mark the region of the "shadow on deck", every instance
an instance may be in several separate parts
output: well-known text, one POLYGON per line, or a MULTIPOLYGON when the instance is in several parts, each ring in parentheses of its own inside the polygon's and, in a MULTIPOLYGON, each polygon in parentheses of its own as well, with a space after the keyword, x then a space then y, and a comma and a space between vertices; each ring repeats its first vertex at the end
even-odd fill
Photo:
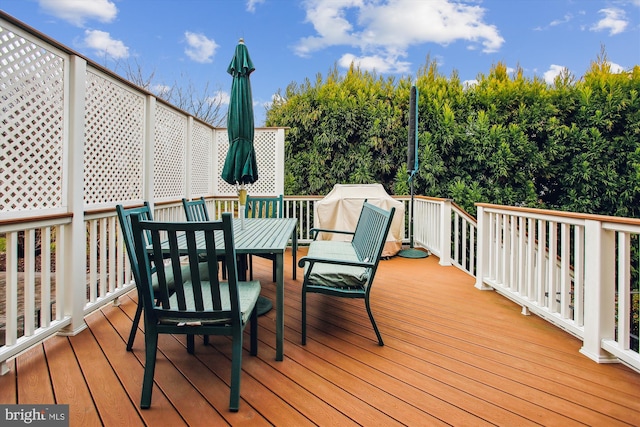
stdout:
MULTIPOLYGON (((638 425, 640 421, 640 375, 622 365, 599 365, 580 354, 581 341, 535 316, 522 316, 519 306, 493 292, 474 289, 474 279, 454 267, 440 267, 436 256, 423 259, 392 258, 381 262, 372 294, 372 308, 386 345, 379 348, 361 300, 336 299, 321 295, 308 295, 309 313, 307 346, 300 346, 300 289, 302 269, 298 271, 298 281, 291 280, 291 262, 285 259, 285 361, 275 362, 275 311, 259 318, 259 356, 244 354, 240 412, 228 412, 231 341, 223 337, 213 337, 208 347, 198 340, 195 355, 187 354, 183 337, 161 337, 151 410, 139 410, 145 342, 139 333, 132 353, 124 350, 135 307, 135 292, 129 293, 118 307, 108 306, 86 318, 89 328, 74 337, 55 336, 10 362, 10 373, 0 378, 0 403, 70 404, 71 425, 252 425, 474 425, 638 425)), ((271 280, 271 263, 254 257, 254 275, 262 281, 263 295, 275 299, 275 285, 271 280)))

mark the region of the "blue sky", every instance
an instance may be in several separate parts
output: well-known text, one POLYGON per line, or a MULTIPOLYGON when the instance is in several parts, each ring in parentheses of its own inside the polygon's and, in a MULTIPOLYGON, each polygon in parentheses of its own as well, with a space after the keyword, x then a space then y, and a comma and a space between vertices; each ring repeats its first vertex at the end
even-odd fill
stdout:
POLYGON ((304 1, 280 0, 4 0, 0 7, 7 13, 97 62, 122 74, 127 63, 141 68, 143 76, 152 76, 154 91, 166 86, 191 83, 197 90, 204 90, 206 84, 223 103, 227 102, 232 80, 226 71, 239 38, 244 38, 256 69, 251 76, 257 126, 263 123, 265 108, 279 89, 283 91, 290 82, 303 83, 306 77, 314 81, 319 72, 324 76, 336 65, 342 72, 354 61, 362 69, 375 70, 378 74, 399 77, 413 76, 429 57, 438 62, 440 72, 448 76, 455 69, 463 81, 473 81, 479 73, 488 74, 492 65, 503 61, 510 69, 520 66, 528 77, 536 75, 549 81, 565 67, 579 79, 604 48, 613 70, 626 70, 640 64, 640 0, 310 0, 304 1))

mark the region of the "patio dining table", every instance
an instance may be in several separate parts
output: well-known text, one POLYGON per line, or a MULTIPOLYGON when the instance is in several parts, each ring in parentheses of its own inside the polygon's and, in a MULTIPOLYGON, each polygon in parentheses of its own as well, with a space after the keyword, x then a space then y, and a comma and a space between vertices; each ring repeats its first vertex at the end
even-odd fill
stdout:
MULTIPOLYGON (((284 347, 284 256, 289 240, 292 240, 292 251, 293 263, 292 278, 296 280, 296 261, 297 243, 296 226, 298 221, 294 218, 244 218, 242 219, 234 219, 234 241, 237 255, 245 255, 265 253, 276 254, 276 260, 276 361, 283 361, 284 347)), ((216 233, 216 253, 224 254, 225 247, 222 233, 216 233)), ((204 234, 200 234, 201 238, 197 238, 197 246, 205 251, 204 234)), ((180 249, 187 250, 184 236, 179 236, 178 241, 180 249)), ((238 273, 241 278, 247 273, 243 271, 238 273)))

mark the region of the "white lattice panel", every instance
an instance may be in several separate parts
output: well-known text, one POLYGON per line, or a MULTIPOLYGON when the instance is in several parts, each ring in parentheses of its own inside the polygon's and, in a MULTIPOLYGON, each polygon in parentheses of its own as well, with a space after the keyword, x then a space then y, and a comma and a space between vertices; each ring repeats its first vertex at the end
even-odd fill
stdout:
MULTIPOLYGON (((278 194, 275 178, 276 176, 276 133, 272 131, 266 131, 256 130, 254 138, 254 146, 258 171, 258 180, 253 184, 247 186, 249 194, 270 195, 278 194)), ((216 178, 219 182, 218 187, 220 196, 237 195, 235 186, 230 185, 220 178, 227 153, 229 148, 228 135, 226 131, 216 132, 217 145, 218 149, 217 154, 217 160, 218 168, 216 178)))
POLYGON ((2 139, 0 143, 0 212, 35 210, 58 208, 62 206, 63 139, 64 59, 59 56, 0 26, 0 118, 2 139))
POLYGON ((185 184, 184 180, 186 163, 185 159, 187 126, 188 121, 187 117, 179 114, 174 110, 168 108, 162 104, 158 104, 156 110, 154 160, 154 195, 159 200, 185 197, 185 184))
POLYGON ((205 126, 198 122, 194 122, 192 131, 191 144, 191 197, 205 196, 211 193, 210 188, 212 188, 212 178, 211 151, 213 147, 213 133, 210 127, 205 126))
POLYGON ((145 99, 141 94, 135 93, 113 81, 88 71, 87 75, 86 92, 84 168, 84 200, 86 206, 129 200, 141 200, 143 196, 143 162, 145 99))

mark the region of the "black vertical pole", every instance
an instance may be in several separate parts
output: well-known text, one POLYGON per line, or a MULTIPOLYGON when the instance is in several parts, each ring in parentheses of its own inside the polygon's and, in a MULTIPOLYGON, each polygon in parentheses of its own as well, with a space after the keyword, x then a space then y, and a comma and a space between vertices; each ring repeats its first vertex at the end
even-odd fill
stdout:
POLYGON ((423 258, 428 256, 428 252, 414 248, 414 176, 418 170, 418 93, 417 88, 413 86, 410 93, 409 132, 407 158, 407 168, 409 173, 410 191, 411 195, 409 227, 410 241, 409 249, 399 251, 398 255, 402 257, 411 258, 423 258))
POLYGON ((410 210, 410 248, 413 249, 414 247, 414 229, 413 231, 414 225, 414 189, 413 176, 411 176, 410 181, 410 191, 411 195, 410 210))

